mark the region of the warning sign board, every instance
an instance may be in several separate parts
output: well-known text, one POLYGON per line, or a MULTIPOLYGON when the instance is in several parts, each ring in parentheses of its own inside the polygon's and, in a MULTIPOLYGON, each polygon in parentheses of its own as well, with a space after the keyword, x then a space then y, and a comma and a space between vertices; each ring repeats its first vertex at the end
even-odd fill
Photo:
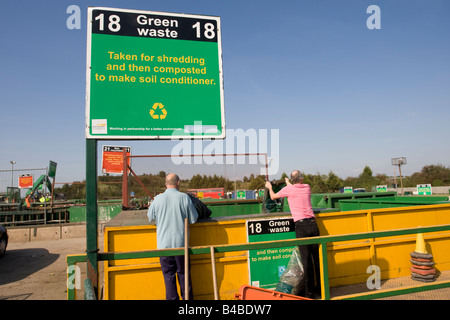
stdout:
MULTIPOLYGON (((102 155, 102 173, 119 174, 123 174, 123 150, 126 149, 126 155, 129 156, 131 155, 131 147, 117 146, 103 146, 102 155)), ((126 158, 128 159, 128 167, 130 164, 130 158, 126 158)))

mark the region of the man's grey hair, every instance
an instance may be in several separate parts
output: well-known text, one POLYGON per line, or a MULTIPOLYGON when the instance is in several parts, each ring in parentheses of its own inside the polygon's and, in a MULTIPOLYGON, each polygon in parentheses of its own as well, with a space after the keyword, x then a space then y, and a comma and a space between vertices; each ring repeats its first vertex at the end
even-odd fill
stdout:
POLYGON ((290 177, 292 184, 302 183, 303 177, 302 173, 298 170, 294 170, 293 172, 292 170, 290 177))

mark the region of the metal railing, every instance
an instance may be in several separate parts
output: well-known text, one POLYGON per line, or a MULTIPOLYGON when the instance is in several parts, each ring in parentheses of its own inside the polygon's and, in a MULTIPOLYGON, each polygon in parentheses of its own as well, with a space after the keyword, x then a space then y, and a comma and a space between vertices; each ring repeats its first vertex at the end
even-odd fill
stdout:
MULTIPOLYGON (((214 271, 215 253, 221 253, 237 251, 257 250, 293 246, 315 244, 319 244, 319 249, 322 299, 326 300, 330 300, 330 292, 328 270, 327 244, 334 242, 379 238, 404 235, 445 231, 450 231, 450 224, 432 226, 381 231, 376 231, 339 235, 334 235, 286 240, 267 241, 241 244, 234 244, 207 246, 198 246, 189 248, 189 255, 204 254, 210 254, 213 273, 213 277, 212 282, 216 281, 216 275, 214 271)), ((416 286, 404 287, 398 289, 382 290, 361 293, 345 297, 342 299, 373 299, 431 290, 446 288, 450 288, 450 281, 440 281, 416 286)), ((98 252, 98 261, 109 261, 118 260, 151 258, 155 257, 184 255, 184 248, 177 248, 173 249, 165 249, 141 251, 123 252, 98 252)), ((76 263, 87 262, 86 254, 67 256, 68 270, 73 270, 76 263)), ((67 292, 69 301, 75 299, 76 294, 74 286, 68 286, 67 292)), ((214 296, 218 300, 218 293, 215 288, 214 296)), ((70 275, 68 272, 68 278, 73 278, 73 271, 70 275)), ((215 283, 214 288, 217 287, 215 283)))

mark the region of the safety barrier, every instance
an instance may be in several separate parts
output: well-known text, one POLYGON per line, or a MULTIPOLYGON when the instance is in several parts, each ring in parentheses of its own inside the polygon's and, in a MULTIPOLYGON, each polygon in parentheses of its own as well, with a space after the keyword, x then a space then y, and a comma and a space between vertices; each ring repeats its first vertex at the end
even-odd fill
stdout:
MULTIPOLYGON (((400 229, 383 231, 376 231, 338 235, 333 235, 299 239, 268 241, 240 244, 232 244, 209 246, 199 246, 189 248, 189 255, 206 254, 210 254, 213 271, 216 253, 221 253, 248 250, 255 250, 286 247, 290 246, 314 244, 319 244, 319 249, 321 280, 322 299, 326 300, 330 300, 330 291, 328 271, 329 267, 327 249, 328 243, 390 237, 423 233, 450 231, 450 224, 432 226, 400 229)), ((387 290, 377 290, 373 292, 363 293, 342 297, 342 299, 371 299, 387 297, 430 290, 446 288, 450 288, 450 281, 437 281, 433 283, 387 290)), ((98 261, 105 261, 135 259, 153 258, 164 256, 171 256, 184 255, 184 248, 177 248, 173 249, 166 249, 128 252, 98 252, 98 261)), ((68 272, 68 279, 74 280, 74 276, 76 263, 86 262, 86 254, 81 255, 71 255, 67 256, 68 272)), ((76 288, 68 280, 67 292, 68 300, 76 300, 76 288)), ((217 285, 214 284, 215 291, 214 296, 218 300, 217 285)), ((214 270, 213 275, 212 282, 216 281, 214 270)))
POLYGON ((0 223, 5 226, 9 227, 25 225, 52 224, 58 223, 60 224, 69 222, 69 208, 43 208, 36 208, 28 210, 16 211, 8 211, 0 212, 0 223))
POLYGON ((405 197, 388 197, 372 199, 351 199, 339 200, 339 205, 341 212, 355 210, 363 210, 383 208, 405 207, 414 206, 424 205, 443 204, 448 204, 449 196, 407 196, 405 197))

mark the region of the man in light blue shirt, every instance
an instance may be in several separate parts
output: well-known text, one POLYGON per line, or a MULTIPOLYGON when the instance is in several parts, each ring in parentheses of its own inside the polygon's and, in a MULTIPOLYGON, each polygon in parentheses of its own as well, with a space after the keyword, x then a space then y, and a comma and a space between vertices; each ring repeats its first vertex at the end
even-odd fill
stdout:
MULTIPOLYGON (((150 221, 155 221, 157 232, 157 249, 177 248, 184 247, 185 227, 185 218, 188 218, 189 223, 195 223, 198 218, 198 214, 193 204, 188 195, 179 191, 180 179, 176 174, 171 173, 166 176, 166 192, 156 196, 151 204, 147 214, 150 221)), ((160 261, 165 283, 167 300, 179 300, 176 283, 176 273, 178 276, 181 292, 181 296, 185 297, 184 278, 185 280, 184 269, 184 256, 172 256, 168 257, 160 257, 160 261)), ((193 297, 192 290, 191 279, 189 279, 189 298, 193 297)))

